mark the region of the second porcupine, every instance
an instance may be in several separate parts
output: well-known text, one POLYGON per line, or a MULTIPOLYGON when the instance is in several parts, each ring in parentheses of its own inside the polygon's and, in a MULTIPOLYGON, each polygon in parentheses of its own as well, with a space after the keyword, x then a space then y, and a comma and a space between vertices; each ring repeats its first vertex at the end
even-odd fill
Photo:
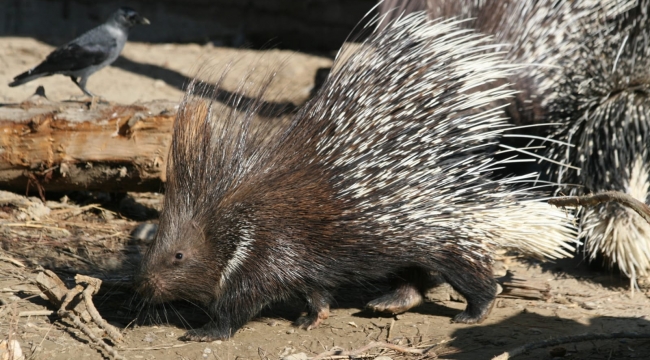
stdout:
POLYGON ((484 54, 486 38, 460 29, 455 21, 429 23, 421 13, 399 20, 384 31, 376 33, 330 75, 317 95, 298 112, 288 130, 269 140, 266 131, 251 127, 252 111, 241 113, 217 111, 211 87, 192 82, 175 121, 167 174, 166 193, 157 236, 144 257, 138 277, 137 291, 153 302, 181 299, 203 304, 212 318, 204 327, 189 331, 183 338, 204 341, 228 338, 267 304, 299 296, 308 303, 308 312, 295 323, 309 330, 328 317, 332 294, 341 284, 363 284, 370 280, 394 278, 393 291, 367 304, 373 309, 397 314, 421 303, 431 270, 437 272, 467 299, 467 308, 453 318, 455 322, 479 323, 488 315, 497 292, 491 266, 493 245, 528 247, 554 257, 566 254, 575 235, 565 213, 533 198, 525 191, 512 185, 523 178, 494 181, 485 176, 495 165, 491 157, 500 134, 506 127, 499 109, 488 106, 495 100, 513 95, 506 86, 484 86, 507 74, 508 69, 496 55, 484 54))
MULTIPOLYGON (((505 48, 509 62, 520 64, 536 64, 511 74, 509 80, 520 93, 508 101, 507 113, 513 124, 555 123, 562 126, 553 134, 532 132, 571 144, 572 148, 548 143, 543 155, 574 167, 549 167, 549 175, 559 183, 572 185, 557 189, 560 194, 578 195, 613 190, 624 192, 650 205, 650 95, 650 52, 649 1, 591 0, 567 1, 546 0, 532 2, 509 0, 411 0, 409 5, 427 9, 431 17, 448 17, 473 18, 463 25, 494 36, 494 42, 512 44, 505 48)), ((602 256, 609 265, 619 269, 630 278, 632 291, 635 287, 637 277, 650 275, 650 225, 632 210, 615 203, 580 210, 580 234, 590 261, 602 256)), ((393 5, 405 6, 410 0, 393 0, 393 5)), ((399 16, 399 12, 386 12, 387 18, 399 16)))
MULTIPOLYGON (((578 195, 615 190, 628 194, 640 201, 650 205, 650 84, 650 32, 648 12, 650 8, 650 1, 638 1, 633 7, 614 16, 610 15, 602 28, 583 40, 582 47, 592 50, 587 55, 582 50, 565 69, 564 74, 567 80, 559 82, 558 91, 568 95, 554 99, 549 105, 551 119, 565 120, 568 126, 555 136, 576 145, 575 149, 559 151, 550 147, 550 155, 561 161, 568 161, 578 166, 582 170, 558 169, 558 180, 583 186, 570 189, 569 194, 578 195)), ((580 210, 580 235, 583 239, 590 261, 602 256, 607 265, 617 268, 629 278, 631 292, 637 285, 637 278, 650 276, 650 225, 635 211, 616 203, 608 203, 580 210)), ((630 4, 619 1, 620 7, 630 4)))

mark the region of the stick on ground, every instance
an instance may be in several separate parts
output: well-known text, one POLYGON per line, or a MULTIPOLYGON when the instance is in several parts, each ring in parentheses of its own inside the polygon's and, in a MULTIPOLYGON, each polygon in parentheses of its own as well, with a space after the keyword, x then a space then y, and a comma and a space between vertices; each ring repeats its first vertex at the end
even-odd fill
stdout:
POLYGON ((428 353, 434 357, 437 356, 433 353, 429 353, 432 348, 438 344, 423 348, 418 348, 406 347, 384 342, 372 342, 367 345, 355 350, 345 351, 339 348, 333 349, 329 351, 319 354, 310 360, 330 360, 335 358, 338 359, 357 357, 361 356, 361 354, 371 349, 379 347, 388 349, 403 353, 417 354, 420 355, 428 353))
POLYGON ((92 331, 81 319, 83 319, 88 323, 94 322, 98 326, 106 332, 113 341, 118 342, 122 341, 122 335, 116 328, 109 324, 102 318, 92 302, 92 296, 98 292, 102 282, 98 279, 82 275, 75 276, 75 280, 77 285, 68 291, 64 284, 57 275, 47 269, 46 271, 39 273, 36 279, 36 283, 52 303, 59 307, 57 314, 62 318, 67 318, 90 339, 92 344, 104 350, 116 359, 124 359, 117 351, 102 339, 97 337, 92 331))
POLYGON ((547 201, 552 205, 560 207, 563 206, 569 207, 588 206, 594 206, 603 203, 612 202, 616 202, 635 211, 649 223, 650 223, 650 207, 644 203, 634 198, 628 194, 616 191, 608 191, 595 194, 580 196, 559 197, 550 199, 547 201))
POLYGON ((560 345, 562 344, 580 342, 597 340, 614 339, 626 338, 637 339, 645 339, 650 338, 650 334, 642 334, 634 332, 620 332, 616 333, 605 334, 595 333, 589 333, 578 335, 573 335, 551 339, 530 343, 524 345, 506 352, 493 358, 492 360, 507 360, 535 349, 560 345))

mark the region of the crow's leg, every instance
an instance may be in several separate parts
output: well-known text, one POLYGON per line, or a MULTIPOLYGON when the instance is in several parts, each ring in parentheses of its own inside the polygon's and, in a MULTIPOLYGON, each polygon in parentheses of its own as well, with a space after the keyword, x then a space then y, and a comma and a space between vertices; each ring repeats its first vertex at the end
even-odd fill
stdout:
POLYGON ((84 94, 90 97, 94 98, 96 96, 90 92, 86 89, 87 77, 80 77, 78 80, 75 76, 70 76, 71 80, 82 90, 84 94))

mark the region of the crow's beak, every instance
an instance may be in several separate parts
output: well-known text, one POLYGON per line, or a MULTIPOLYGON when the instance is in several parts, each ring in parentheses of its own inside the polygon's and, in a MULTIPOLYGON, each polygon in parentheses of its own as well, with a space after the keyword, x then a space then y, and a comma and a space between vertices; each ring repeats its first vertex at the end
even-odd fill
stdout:
POLYGON ((139 15, 137 19, 138 23, 138 24, 149 25, 150 23, 150 22, 147 18, 140 16, 139 15))

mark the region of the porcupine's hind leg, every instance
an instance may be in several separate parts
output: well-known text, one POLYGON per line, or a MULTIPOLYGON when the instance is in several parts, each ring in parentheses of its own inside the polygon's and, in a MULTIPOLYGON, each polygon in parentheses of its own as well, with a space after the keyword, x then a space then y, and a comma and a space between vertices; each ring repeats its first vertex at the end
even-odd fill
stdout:
POLYGON ((378 312, 393 314, 397 314, 405 312, 423 303, 423 292, 434 285, 428 272, 418 268, 408 268, 398 273, 392 281, 392 288, 391 292, 369 302, 365 307, 378 312))
POLYGON ((493 276, 491 264, 485 259, 481 259, 455 254, 452 256, 444 258, 445 262, 439 265, 443 265, 437 269, 448 283, 467 300, 467 306, 465 310, 453 318, 451 322, 460 323, 473 324, 480 323, 488 316, 493 306, 497 292, 497 286, 493 276))
POLYGON ((328 291, 320 290, 318 291, 314 291, 305 295, 307 302, 307 314, 299 317, 294 323, 294 325, 306 330, 310 330, 319 326, 321 322, 329 317, 329 305, 331 301, 331 296, 328 291))

